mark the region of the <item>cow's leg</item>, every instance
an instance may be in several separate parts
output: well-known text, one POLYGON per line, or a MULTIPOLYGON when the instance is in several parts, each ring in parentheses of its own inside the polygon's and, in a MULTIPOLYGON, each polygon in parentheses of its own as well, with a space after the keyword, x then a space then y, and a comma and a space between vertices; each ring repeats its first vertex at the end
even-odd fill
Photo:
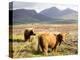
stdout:
POLYGON ((56 55, 57 53, 57 48, 55 47, 56 48, 52 48, 52 55, 56 55))
POLYGON ((54 52, 57 52, 57 48, 54 48, 54 52))
POLYGON ((53 49, 52 47, 52 52, 57 52, 57 47, 56 45, 53 49))
POLYGON ((44 55, 48 55, 47 51, 48 53, 48 45, 46 43, 46 45, 42 47, 42 50, 44 55))
POLYGON ((37 52, 40 53, 41 52, 40 49, 40 45, 38 43, 38 48, 37 52))
POLYGON ((43 53, 44 55, 48 55, 47 51, 48 53, 48 47, 44 47, 46 48, 43 48, 43 53))

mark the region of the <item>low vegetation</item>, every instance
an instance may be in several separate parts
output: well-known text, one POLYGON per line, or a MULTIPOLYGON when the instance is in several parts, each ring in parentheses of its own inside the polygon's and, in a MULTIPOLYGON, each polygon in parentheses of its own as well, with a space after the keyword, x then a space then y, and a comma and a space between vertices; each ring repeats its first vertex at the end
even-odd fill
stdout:
MULTIPOLYGON (((29 24, 31 25, 25 25, 13 26, 13 36, 11 36, 11 31, 10 34, 9 42, 9 46, 10 50, 9 48, 10 55, 8 56, 15 58, 31 57, 39 57, 46 56, 41 53, 43 52, 38 52, 37 48, 38 46, 38 38, 39 34, 45 32, 43 31, 56 32, 54 33, 62 32, 66 32, 70 33, 68 35, 67 33, 66 40, 65 42, 62 42, 61 46, 58 46, 57 48, 57 52, 50 52, 49 51, 48 56, 58 56, 69 55, 73 55, 78 53, 78 45, 77 47, 78 43, 78 39, 77 35, 78 37, 77 29, 77 25, 73 24, 69 25, 63 24, 65 25, 57 25, 59 24, 53 25, 54 24, 50 25, 46 24, 47 25, 43 24, 44 25, 36 24, 31 24, 33 25, 29 24), (32 27, 34 28, 34 32, 36 32, 36 36, 31 36, 31 38, 26 42, 24 41, 24 37, 23 33, 25 29, 25 28, 29 28, 32 27)), ((49 50, 51 51, 50 47, 49 50)))

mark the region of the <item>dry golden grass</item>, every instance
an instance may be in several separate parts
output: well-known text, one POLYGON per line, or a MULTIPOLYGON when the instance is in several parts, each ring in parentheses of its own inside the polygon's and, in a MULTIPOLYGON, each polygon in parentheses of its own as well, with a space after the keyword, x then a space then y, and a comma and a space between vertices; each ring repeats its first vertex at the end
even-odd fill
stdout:
POLYGON ((57 56, 70 55, 77 54, 78 53, 77 49, 78 51, 77 43, 78 39, 78 35, 77 31, 78 29, 77 24, 26 24, 22 25, 14 25, 13 28, 13 39, 10 34, 10 40, 14 41, 12 43, 11 41, 9 42, 13 44, 11 45, 10 43, 11 46, 8 48, 14 48, 9 50, 9 52, 10 50, 13 55, 13 58, 17 58, 28 57, 34 57, 45 56, 41 53, 37 53, 38 38, 39 34, 44 32, 45 31, 53 33, 66 32, 70 33, 66 36, 66 43, 63 42, 61 46, 58 46, 57 51, 58 52, 52 52, 54 53, 51 52, 47 55, 50 56, 57 56), (36 36, 31 36, 30 40, 28 42, 24 42, 24 36, 23 35, 24 31, 27 27, 27 30, 29 28, 33 28, 35 33, 36 33, 36 36))

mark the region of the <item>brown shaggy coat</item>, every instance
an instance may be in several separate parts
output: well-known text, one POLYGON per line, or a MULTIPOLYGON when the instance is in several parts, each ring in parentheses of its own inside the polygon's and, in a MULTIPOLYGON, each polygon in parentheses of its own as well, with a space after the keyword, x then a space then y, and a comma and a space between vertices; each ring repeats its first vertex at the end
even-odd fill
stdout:
POLYGON ((43 53, 45 54, 43 55, 47 55, 48 49, 48 47, 52 48, 53 51, 53 49, 56 50, 57 44, 58 43, 56 39, 56 35, 55 34, 45 33, 44 33, 40 35, 39 38, 39 43, 43 53))
POLYGON ((30 39, 31 34, 32 35, 34 35, 36 34, 32 31, 34 30, 30 30, 26 29, 24 32, 24 39, 26 42, 29 38, 30 39))
MULTIPOLYGON (((43 53, 45 54, 43 55, 48 55, 47 51, 48 53, 48 47, 52 48, 52 52, 54 50, 55 52, 58 45, 59 43, 59 47, 61 45, 62 41, 65 41, 65 37, 67 33, 61 33, 57 34, 49 33, 42 33, 39 37, 39 44, 41 48, 43 53)), ((38 48, 39 48, 39 47, 38 46, 38 48)))

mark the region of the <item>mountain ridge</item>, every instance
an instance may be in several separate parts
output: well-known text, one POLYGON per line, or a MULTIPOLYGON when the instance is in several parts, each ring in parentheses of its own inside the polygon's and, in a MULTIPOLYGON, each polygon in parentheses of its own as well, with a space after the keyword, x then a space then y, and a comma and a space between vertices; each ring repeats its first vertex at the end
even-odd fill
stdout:
MULTIPOLYGON (((56 7, 48 8, 47 11, 49 11, 49 12, 47 12, 47 17, 46 14, 45 14, 46 12, 44 14, 40 12, 40 13, 38 13, 35 10, 32 9, 16 9, 16 10, 9 10, 9 15, 11 15, 12 12, 13 12, 13 22, 14 24, 20 23, 20 24, 23 24, 23 23, 61 23, 62 22, 62 23, 68 23, 70 19, 70 23, 72 21, 72 24, 74 22, 74 23, 77 22, 77 18, 74 17, 77 17, 77 12, 73 10, 70 9, 67 9, 67 10, 65 9, 65 10, 61 11, 57 8, 56 7), (68 13, 65 12, 68 11, 68 13), (52 11, 49 10, 51 9, 52 11), (54 15, 53 13, 55 13, 54 15), (57 10, 55 11, 55 10, 57 10), (11 11, 13 11, 11 12, 11 11), (49 12, 51 12, 49 13, 49 12), (50 14, 52 14, 50 15, 50 14), (58 11, 58 12, 57 12, 58 11), (61 12, 61 13, 60 12, 61 12), (70 16, 70 17, 69 17, 70 16), (69 18, 68 17, 69 17, 69 18), (73 21, 72 20, 73 20, 73 21)), ((44 12, 46 9, 41 12, 44 12)), ((11 18, 11 16, 8 17, 11 18)))
MULTIPOLYGON (((59 9, 55 7, 51 7, 51 8, 46 9, 40 12, 40 14, 42 14, 52 18, 54 18, 63 19, 59 17, 61 17, 68 14, 73 14, 74 12, 76 16, 78 13, 78 12, 73 10, 69 8, 67 8, 63 10, 59 10, 59 9), (54 8, 54 9, 53 10, 53 8, 54 8), (56 11, 55 12, 55 10, 56 10, 56 11), (51 13, 52 13, 52 14, 51 15, 51 13)), ((70 17, 70 19, 71 19, 71 18, 70 17)))

